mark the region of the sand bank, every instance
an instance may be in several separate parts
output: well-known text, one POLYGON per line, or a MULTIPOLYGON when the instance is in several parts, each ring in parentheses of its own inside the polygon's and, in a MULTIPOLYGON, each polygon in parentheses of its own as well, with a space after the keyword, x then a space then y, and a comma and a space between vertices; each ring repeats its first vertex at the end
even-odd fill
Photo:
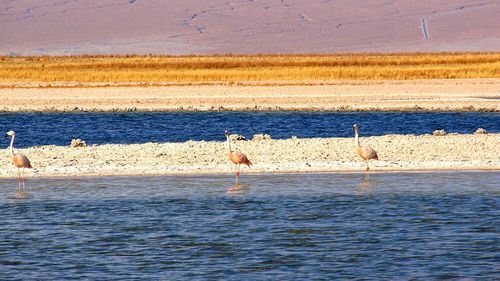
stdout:
MULTIPOLYGON (((103 145, 75 148, 52 146, 33 147, 20 150, 30 158, 32 165, 37 169, 27 172, 28 177, 129 175, 160 175, 216 173, 230 173, 234 167, 227 158, 227 148, 224 142, 189 141, 182 143, 152 143, 125 145, 103 145)), ((485 170, 500 170, 500 134, 487 134, 485 135, 454 135, 438 136, 390 135, 375 137, 361 138, 362 144, 369 144, 378 151, 380 160, 371 162, 371 171, 440 170, 480 169, 485 170)), ((353 138, 325 138, 303 139, 290 138, 285 140, 235 141, 236 146, 249 157, 254 164, 252 168, 243 167, 243 174, 261 172, 269 173, 286 172, 335 172, 364 171, 365 163, 355 154, 353 138)), ((0 162, 0 178, 16 177, 16 171, 10 162, 9 150, 4 148, 0 162)))
POLYGON ((407 111, 421 110, 432 111, 500 111, 500 79, 445 79, 439 80, 366 81, 320 81, 303 85, 299 83, 284 85, 264 85, 258 84, 230 85, 152 86, 122 85, 118 84, 111 87, 99 85, 76 86, 71 84, 65 84, 60 87, 52 88, 29 85, 9 85, 15 88, 4 88, 9 86, 4 83, 0 91, 0 111, 8 112, 53 111, 65 112, 70 111, 170 111, 241 110, 320 110, 343 111, 390 111, 394 110, 407 111))

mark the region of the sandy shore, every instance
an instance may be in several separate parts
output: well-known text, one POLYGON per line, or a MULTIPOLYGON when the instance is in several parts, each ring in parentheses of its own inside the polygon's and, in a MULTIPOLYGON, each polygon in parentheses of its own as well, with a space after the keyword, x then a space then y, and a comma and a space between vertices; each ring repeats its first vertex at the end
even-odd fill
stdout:
MULTIPOLYGON (((105 175, 160 175, 216 173, 230 173, 234 167, 227 158, 227 148, 224 142, 198 142, 191 141, 182 143, 153 143, 126 145, 103 145, 75 148, 52 146, 33 147, 20 150, 29 157, 35 170, 27 170, 28 177, 90 176, 105 175)), ((441 170, 462 170, 467 169, 500 170, 500 134, 472 135, 437 136, 391 135, 375 137, 361 138, 362 144, 369 144, 378 151, 380 160, 371 162, 372 171, 441 170)), ((335 172, 364 171, 365 163, 355 154, 353 138, 329 138, 299 139, 293 138, 284 140, 236 141, 236 146, 249 157, 254 164, 252 168, 243 168, 243 174, 261 172, 271 173, 280 172, 335 172)), ((9 150, 4 148, 0 162, 0 178, 16 177, 16 171, 10 162, 9 150)))
POLYGON ((0 90, 0 111, 8 112, 31 111, 172 111, 183 110, 193 111, 214 110, 303 110, 366 111, 417 110, 440 111, 500 111, 500 79, 451 79, 446 80, 360 81, 338 81, 316 82, 305 85, 301 84, 272 86, 255 84, 233 85, 161 86, 115 85, 108 87, 97 85, 78 86, 73 84, 53 85, 62 87, 48 88, 30 84, 16 84, 2 83, 0 90))

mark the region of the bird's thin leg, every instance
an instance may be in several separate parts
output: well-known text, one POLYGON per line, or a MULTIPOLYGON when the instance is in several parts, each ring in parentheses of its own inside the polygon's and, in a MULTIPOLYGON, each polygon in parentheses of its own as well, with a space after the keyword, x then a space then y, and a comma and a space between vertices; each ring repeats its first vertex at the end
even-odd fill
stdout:
POLYGON ((237 173, 236 174, 238 178, 240 175, 240 164, 237 164, 237 173))
POLYGON ((366 171, 369 171, 369 160, 366 160, 366 171))
POLYGON ((19 180, 18 184, 19 186, 18 190, 21 191, 21 175, 20 168, 18 168, 18 182, 19 180))
POLYGON ((26 192, 25 185, 25 178, 23 177, 21 177, 22 181, 23 191, 26 192))

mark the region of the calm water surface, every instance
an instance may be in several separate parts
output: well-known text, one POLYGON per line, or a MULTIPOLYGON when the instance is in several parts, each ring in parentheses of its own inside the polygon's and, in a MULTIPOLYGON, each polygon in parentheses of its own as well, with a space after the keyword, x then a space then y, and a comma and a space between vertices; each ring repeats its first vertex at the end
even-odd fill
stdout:
POLYGON ((101 280, 107 279, 220 280, 250 280, 385 279, 472 279, 495 280, 500 278, 500 238, 498 234, 500 223, 500 172, 447 172, 443 173, 391 173, 371 174, 368 181, 363 174, 321 174, 243 175, 240 186, 235 186, 232 176, 112 177, 92 178, 32 179, 28 183, 34 198, 26 200, 8 200, 18 185, 13 179, 0 179, 0 271, 2 280, 63 279, 67 278, 101 280))
MULTIPOLYGON (((123 144, 151 142, 182 142, 190 140, 224 140, 223 133, 226 129, 250 138, 257 133, 268 133, 274 138, 289 138, 294 135, 300 137, 352 137, 352 126, 355 122, 360 125, 360 133, 364 136, 370 136, 390 134, 429 134, 438 129, 444 129, 448 132, 473 133, 479 126, 490 132, 500 132, 500 113, 465 112, 461 113, 445 112, 367 112, 345 113, 319 112, 166 112, 161 113, 0 113, 0 132, 15 130, 19 136, 16 141, 16 147, 24 147, 40 145, 68 145, 72 138, 80 138, 91 144, 119 143, 123 144)), ((9 144, 5 140, 4 147, 9 144)))

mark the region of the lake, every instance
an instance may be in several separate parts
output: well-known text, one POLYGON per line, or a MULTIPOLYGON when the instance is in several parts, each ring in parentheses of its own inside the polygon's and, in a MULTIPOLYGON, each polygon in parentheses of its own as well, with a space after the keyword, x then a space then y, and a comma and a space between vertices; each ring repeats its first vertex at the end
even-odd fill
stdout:
POLYGON ((490 280, 499 279, 500 172, 455 172, 409 173, 372 173, 368 179, 364 173, 284 174, 243 175, 238 186, 231 175, 194 176, 63 178, 28 180, 27 185, 34 198, 21 200, 8 199, 18 188, 16 179, 0 179, 0 270, 3 280, 50 279, 93 279, 235 280, 385 279, 477 279, 490 280))
MULTIPOLYGON (((360 136, 374 136, 390 134, 429 134, 438 129, 444 129, 448 132, 465 133, 469 134, 481 127, 492 133, 500 133, 500 113, 476 112, 356 112, 352 113, 322 112, 167 112, 144 113, 0 113, 0 130, 4 132, 13 130, 17 132, 16 144, 19 148, 42 145, 69 145, 72 138, 81 138, 89 144, 103 144, 112 143, 123 144, 153 142, 182 142, 190 140, 220 141, 224 140, 224 129, 250 138, 256 133, 266 133, 277 139, 289 138, 294 135, 300 138, 325 137, 353 137, 352 124, 357 123, 360 127, 360 136)), ((3 146, 8 146, 7 139, 3 146)))

